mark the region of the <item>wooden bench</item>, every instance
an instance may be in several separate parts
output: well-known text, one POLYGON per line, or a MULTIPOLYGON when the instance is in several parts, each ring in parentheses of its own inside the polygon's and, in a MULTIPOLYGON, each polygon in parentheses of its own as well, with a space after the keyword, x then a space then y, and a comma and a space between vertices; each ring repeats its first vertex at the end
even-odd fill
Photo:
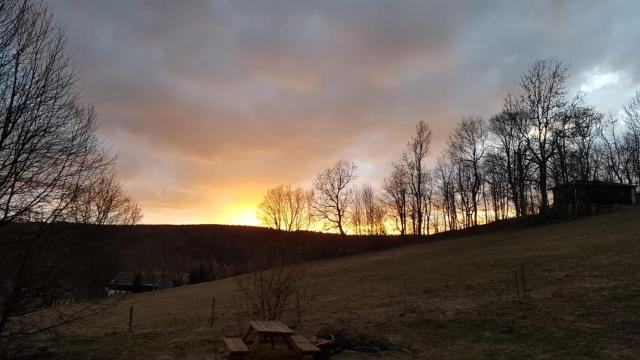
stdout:
POLYGON ((321 351, 318 347, 311 343, 308 339, 301 335, 296 334, 289 336, 289 342, 293 349, 304 355, 312 355, 321 351))
POLYGON ((241 359, 249 353, 249 350, 247 346, 244 342, 242 338, 238 337, 224 337, 224 343, 230 354, 230 359, 241 359))

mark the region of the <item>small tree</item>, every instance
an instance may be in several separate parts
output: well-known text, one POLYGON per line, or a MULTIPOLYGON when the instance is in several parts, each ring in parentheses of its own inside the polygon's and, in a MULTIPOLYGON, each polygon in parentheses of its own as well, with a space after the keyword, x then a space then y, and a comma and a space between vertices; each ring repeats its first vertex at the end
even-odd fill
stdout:
POLYGON ((277 230, 290 231, 297 231, 309 228, 308 205, 309 194, 302 188, 293 188, 288 185, 280 185, 276 187, 268 190, 258 208, 258 217, 264 225, 277 230))
POLYGON ((386 230, 384 222, 385 208, 370 184, 364 184, 355 191, 353 210, 350 215, 350 222, 353 229, 358 235, 366 234, 367 235, 379 235, 386 234, 386 230))
POLYGON ((246 302, 253 314, 263 320, 280 320, 290 311, 295 309, 297 301, 308 299, 308 289, 306 285, 305 269, 301 263, 295 260, 291 253, 279 246, 277 249, 272 251, 270 255, 265 255, 264 252, 250 264, 250 268, 253 272, 236 278, 237 283, 244 297, 246 302))

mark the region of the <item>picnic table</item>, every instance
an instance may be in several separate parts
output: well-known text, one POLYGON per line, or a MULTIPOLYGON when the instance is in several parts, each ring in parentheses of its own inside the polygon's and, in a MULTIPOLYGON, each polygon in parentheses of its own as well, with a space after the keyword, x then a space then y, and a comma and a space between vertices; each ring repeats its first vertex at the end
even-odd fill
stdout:
POLYGON ((311 343, 308 339, 301 335, 295 333, 295 332, 280 321, 250 321, 247 333, 241 338, 237 337, 225 338, 224 341, 232 359, 242 359, 252 353, 257 351, 265 344, 271 344, 270 349, 282 348, 284 347, 298 359, 302 359, 307 355, 313 355, 321 350, 311 343))

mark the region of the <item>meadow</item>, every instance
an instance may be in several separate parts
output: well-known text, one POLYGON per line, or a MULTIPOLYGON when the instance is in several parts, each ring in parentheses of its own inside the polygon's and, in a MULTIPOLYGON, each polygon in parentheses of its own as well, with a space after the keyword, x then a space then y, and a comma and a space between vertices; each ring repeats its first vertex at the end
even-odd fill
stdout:
MULTIPOLYGON (((462 235, 432 242, 370 253, 306 263, 307 277, 313 291, 313 300, 303 306, 302 323, 298 326, 294 315, 284 320, 300 333, 310 336, 327 327, 347 329, 369 335, 383 337, 394 343, 412 350, 418 358, 452 359, 605 358, 631 359, 640 357, 640 209, 630 208, 601 215, 568 220, 554 224, 529 226, 475 235, 462 235), (517 296, 514 275, 524 267, 526 294, 524 298, 517 296)), ((50 349, 59 357, 83 359, 217 359, 223 336, 242 332, 251 316, 242 306, 242 296, 233 277, 225 279, 160 291, 128 295, 112 306, 98 318, 86 321, 49 342, 50 349), (216 300, 216 317, 214 327, 210 326, 211 300, 214 296, 216 300), (130 306, 134 308, 133 332, 127 330, 130 306)), ((379 354, 344 353, 335 358, 414 358, 402 352, 379 354)))

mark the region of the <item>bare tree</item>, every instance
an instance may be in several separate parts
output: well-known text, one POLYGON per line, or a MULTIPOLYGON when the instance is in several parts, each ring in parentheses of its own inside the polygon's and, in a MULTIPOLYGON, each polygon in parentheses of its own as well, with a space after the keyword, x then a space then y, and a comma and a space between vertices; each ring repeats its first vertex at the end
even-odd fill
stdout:
POLYGON ((361 235, 366 234, 366 223, 365 206, 362 200, 360 189, 354 189, 353 203, 351 209, 348 215, 348 220, 349 226, 355 235, 361 235))
POLYGON ((76 223, 108 225, 118 224, 125 225, 133 225, 138 223, 142 218, 142 210, 139 204, 127 195, 123 189, 121 183, 116 179, 114 171, 109 170, 102 175, 98 177, 96 181, 81 188, 75 201, 68 208, 69 219, 76 223))
POLYGON ((26 1, 5 2, 0 9, 0 23, 4 26, 0 34, 0 113, 2 117, 0 141, 0 224, 16 221, 50 221, 59 217, 66 206, 74 201, 82 185, 92 180, 95 170, 107 166, 109 161, 99 149, 95 135, 94 111, 80 106, 74 85, 76 78, 69 59, 64 52, 64 35, 52 22, 50 15, 44 6, 26 1))
POLYGON ((353 210, 350 215, 351 220, 351 224, 355 232, 359 235, 381 235, 386 233, 384 218, 385 213, 384 208, 381 202, 370 184, 364 184, 355 191, 353 210))
POLYGON ((572 162, 571 177, 575 180, 585 181, 592 180, 597 180, 598 167, 597 150, 599 136, 602 132, 603 121, 604 115, 596 111, 593 107, 585 105, 580 105, 573 108, 570 115, 571 126, 569 136, 572 149, 571 158, 572 162))
POLYGON ((308 195, 306 191, 300 187, 294 188, 288 185, 281 185, 268 190, 258 208, 258 217, 264 225, 278 230, 289 231, 297 231, 307 229, 309 225, 308 218, 308 195))
POLYGON ((516 217, 520 217, 526 214, 527 204, 526 185, 530 174, 530 162, 527 156, 526 138, 525 138, 527 123, 520 99, 509 94, 505 99, 502 111, 490 119, 490 129, 491 133, 494 137, 495 151, 498 156, 492 163, 502 159, 505 173, 505 180, 509 188, 510 199, 515 209, 516 217))
POLYGON ((458 215, 455 197, 455 190, 456 178, 454 169, 448 157, 444 153, 439 159, 436 166, 435 173, 437 187, 441 203, 441 208, 443 213, 445 229, 454 230, 458 229, 458 215))
POLYGON ((244 299, 252 312, 262 320, 280 320, 289 312, 302 305, 296 302, 306 303, 309 298, 309 289, 306 283, 306 272, 303 264, 296 260, 292 253, 283 248, 278 247, 277 249, 272 249, 261 252, 260 256, 256 256, 250 266, 251 273, 237 277, 236 282, 244 296, 244 299))
POLYGON ((429 235, 431 227, 431 221, 434 210, 434 197, 435 191, 434 170, 429 170, 425 172, 425 178, 423 192, 423 227, 422 234, 429 235))
POLYGON ((609 181, 625 182, 629 184, 633 183, 633 168, 628 164, 633 164, 633 153, 630 145, 635 141, 629 141, 633 138, 626 132, 620 133, 619 124, 618 119, 610 114, 603 122, 600 134, 600 139, 602 143, 605 166, 605 179, 609 181))
MULTIPOLYGON (((92 276, 100 252, 95 243, 89 242, 66 224, 83 218, 98 223, 98 218, 78 212, 105 206, 99 217, 106 222, 114 222, 112 199, 123 199, 122 193, 108 180, 99 180, 113 164, 113 158, 104 152, 97 141, 94 109, 82 105, 76 84, 77 76, 65 51, 65 37, 62 29, 55 25, 44 3, 25 0, 7 0, 0 3, 0 343, 17 340, 78 320, 92 313, 91 307, 74 307, 73 311, 44 312, 40 310, 65 293, 83 294, 81 288, 92 276), (106 199, 91 199, 91 206, 81 206, 89 192, 105 195, 106 199)), ((130 201, 124 207, 132 223, 139 219, 139 208, 130 201)))
POLYGON ((630 181, 640 182, 640 89, 635 94, 625 105, 623 109, 625 116, 624 120, 627 127, 627 134, 625 137, 625 142, 631 156, 629 157, 634 179, 630 181))
POLYGON ((504 169, 506 168, 504 163, 497 152, 489 151, 483 163, 483 167, 485 174, 485 180, 488 190, 493 212, 493 220, 495 221, 502 218, 504 206, 502 206, 501 202, 504 198, 504 190, 503 192, 506 177, 504 169))
POLYGON ((549 206, 547 189, 549 163, 555 154, 559 138, 563 135, 564 122, 566 113, 567 102, 565 98, 566 92, 566 84, 569 74, 567 65, 555 60, 537 60, 521 78, 522 99, 528 126, 522 129, 526 144, 533 161, 537 165, 538 175, 538 186, 540 198, 540 211, 545 213, 549 206))
POLYGON ((407 151, 403 154, 402 158, 408 178, 409 189, 410 188, 412 228, 415 235, 422 235, 424 211, 423 207, 424 203, 425 174, 426 170, 424 162, 430 151, 431 137, 431 131, 428 126, 424 121, 420 121, 416 126, 416 131, 414 136, 407 145, 407 151))
POLYGON ((632 98, 624 105, 623 110, 626 116, 626 123, 630 131, 631 131, 635 134, 640 134, 640 90, 637 90, 632 98))
POLYGON ((369 235, 385 235, 387 231, 385 222, 386 210, 379 196, 371 189, 364 197, 365 210, 367 222, 368 232, 369 235))
MULTIPOLYGON (((313 183, 314 189, 314 195, 312 203, 312 208, 317 217, 322 221, 331 229, 337 229, 342 236, 346 235, 345 228, 345 223, 349 211, 353 203, 353 192, 351 185, 356 178, 356 166, 353 162, 340 160, 336 164, 320 173, 315 178, 313 183)), ((343 239, 343 251, 345 251, 344 244, 343 239)))
POLYGON ((478 224, 478 209, 479 197, 482 184, 482 162, 486 151, 487 135, 487 130, 483 120, 479 118, 469 118, 463 120, 454 131, 449 140, 449 151, 451 159, 458 168, 459 192, 463 200, 463 206, 466 210, 467 216, 467 226, 478 224))
POLYGON ((385 196, 386 203, 392 218, 393 218, 397 229, 401 235, 405 235, 407 232, 407 219, 408 205, 407 203, 410 189, 408 184, 406 172, 404 166, 396 164, 394 164, 394 168, 390 176, 384 180, 383 188, 385 196))

